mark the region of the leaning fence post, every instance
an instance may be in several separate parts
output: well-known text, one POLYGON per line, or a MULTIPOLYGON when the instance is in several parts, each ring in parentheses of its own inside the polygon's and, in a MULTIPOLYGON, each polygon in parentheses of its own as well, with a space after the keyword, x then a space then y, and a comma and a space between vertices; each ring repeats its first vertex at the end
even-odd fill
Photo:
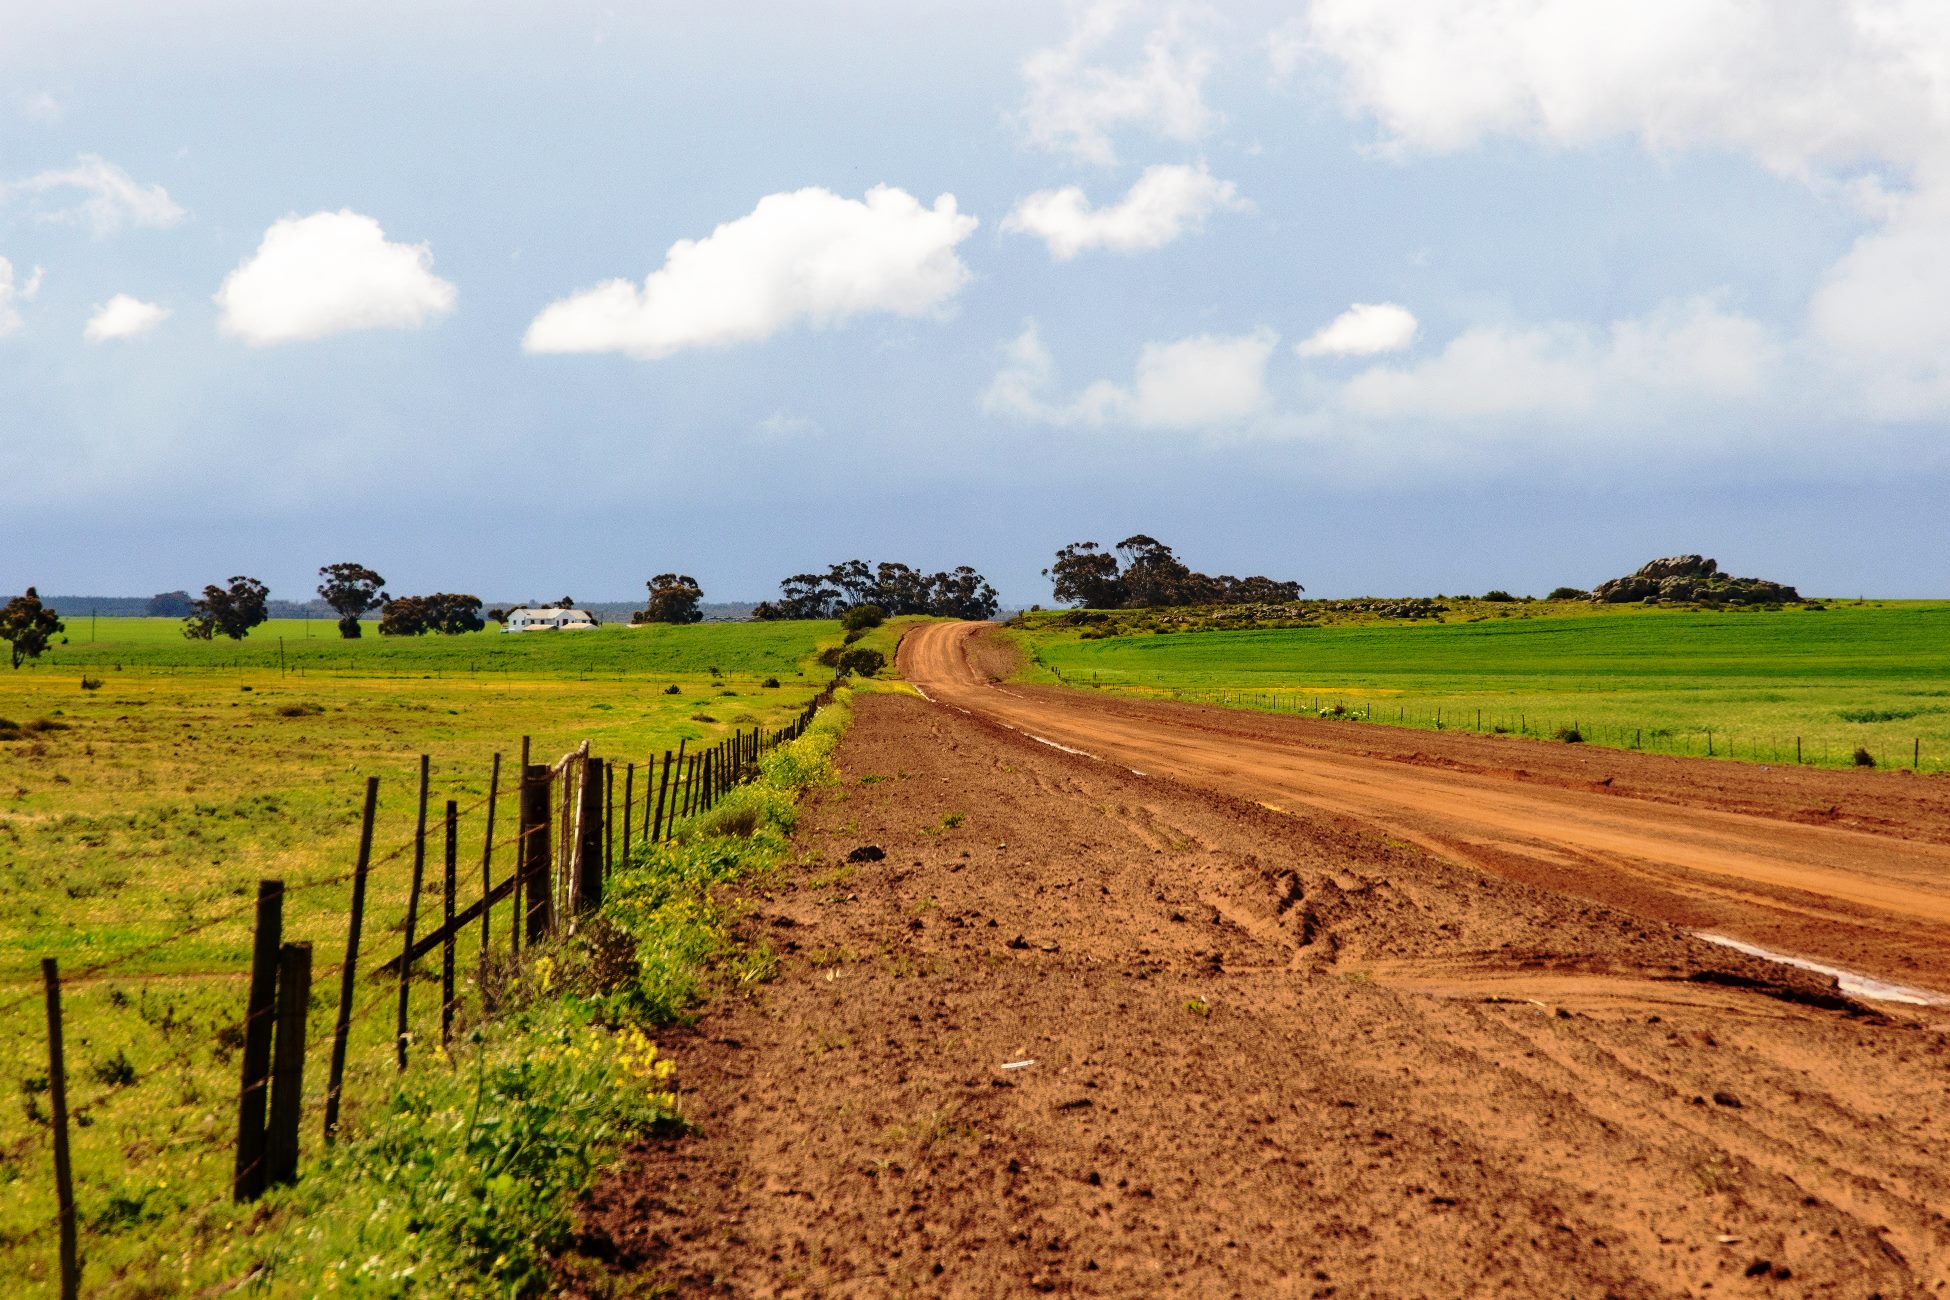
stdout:
POLYGON ((303 1072, 311 988, 312 947, 308 941, 282 944, 279 957, 279 979, 274 1062, 266 1152, 266 1171, 268 1184, 289 1184, 296 1181, 299 1151, 299 1127, 302 1116, 303 1072))
POLYGON ((686 753, 687 738, 681 738, 675 757, 675 777, 676 785, 673 790, 668 817, 664 820, 663 827, 664 838, 669 839, 674 832, 674 824, 678 817, 682 802, 684 777, 686 772, 686 753))
POLYGON ((351 1018, 368 870, 374 826, 379 777, 368 777, 362 820, 359 851, 354 873, 345 955, 341 969, 340 992, 329 1071, 323 1135, 327 1145, 334 1141, 339 1119, 341 1093, 351 1018))
POLYGON ((79 1293, 80 1271, 69 1140, 62 1010, 57 958, 42 958, 42 970, 45 988, 49 1051, 49 1078, 56 1185, 59 1213, 60 1294, 63 1300, 75 1300, 79 1293))
POLYGON ((252 967, 246 1008, 233 1195, 240 1202, 257 1199, 267 1184, 265 1158, 267 1089, 273 1038, 273 1018, 281 935, 283 887, 280 880, 260 880, 258 889, 252 967))
POLYGON ((672 763, 672 753, 667 749, 663 754, 661 778, 657 790, 654 819, 650 823, 650 840, 654 843, 663 839, 665 801, 670 783, 672 763))
POLYGON ((514 884, 511 893, 513 922, 511 926, 510 953, 511 959, 518 959, 523 935, 525 915, 524 896, 526 888, 525 865, 529 832, 528 809, 525 792, 530 766, 530 738, 523 735, 517 781, 517 811, 518 833, 514 884))
POLYGON ((521 834, 518 870, 527 900, 525 927, 518 915, 516 928, 518 935, 525 928, 527 939, 532 945, 546 934, 550 920, 549 878, 551 870, 550 795, 551 779, 547 765, 531 764, 524 768, 521 791, 521 834))
POLYGON ((486 826, 482 859, 482 904, 480 958, 483 972, 487 964, 491 930, 492 862, 501 755, 498 751, 493 755, 491 781, 486 810, 486 826))
POLYGON ((454 1014, 456 938, 454 931, 455 901, 457 877, 458 805, 456 800, 447 800, 445 808, 445 829, 443 874, 441 1043, 443 1051, 450 1053, 454 1014))
POLYGON ((407 1067, 409 1035, 408 1025, 410 984, 418 903, 423 883, 429 774, 429 759, 421 754, 418 804, 413 865, 399 974, 395 1045, 397 1070, 403 1073, 407 1067))

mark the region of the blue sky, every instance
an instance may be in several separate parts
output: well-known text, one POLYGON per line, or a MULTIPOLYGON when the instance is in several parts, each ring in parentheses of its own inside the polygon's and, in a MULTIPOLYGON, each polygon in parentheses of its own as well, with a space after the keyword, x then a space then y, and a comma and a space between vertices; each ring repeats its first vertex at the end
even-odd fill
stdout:
POLYGON ((629 599, 659 570, 693 572, 713 599, 765 597, 783 575, 849 557, 980 567, 1012 602, 1048 599, 1038 572, 1061 543, 1151 532, 1199 568, 1297 578, 1321 595, 1582 586, 1679 550, 1829 594, 1942 595, 1950 537, 1950 15, 1920 0, 1661 0, 1604 8, 1572 0, 1315 0, 1310 4, 339 4, 0 0, 0 475, 11 487, 0 587, 133 595, 252 573, 297 598, 323 562, 359 559, 403 589, 629 599))

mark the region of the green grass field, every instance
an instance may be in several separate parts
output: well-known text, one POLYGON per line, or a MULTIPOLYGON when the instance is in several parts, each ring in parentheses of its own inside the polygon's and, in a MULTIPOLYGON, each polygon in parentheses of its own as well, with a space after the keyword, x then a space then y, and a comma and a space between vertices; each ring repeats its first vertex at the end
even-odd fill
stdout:
MULTIPOLYGON (((434 830, 422 916, 440 911, 440 807, 450 797, 462 805, 457 906, 477 897, 491 755, 504 756, 495 879, 511 870, 512 770, 526 735, 537 761, 550 761, 586 738, 597 755, 639 764, 682 740, 707 745, 737 728, 782 726, 832 677, 815 656, 840 638, 837 623, 734 624, 408 639, 302 637, 302 624, 266 625, 242 642, 189 643, 171 620, 99 620, 91 643, 85 617, 38 664, 1 675, 0 775, 0 1054, 14 1101, 0 1112, 0 1274, 47 1283, 52 1251, 45 1042, 38 959, 57 956, 64 972, 77 1178, 92 1279, 167 1275, 157 1248, 197 1250, 196 1212, 226 1188, 238 1069, 232 1037, 249 960, 249 904, 260 877, 286 881, 285 938, 315 943, 314 1038, 330 1025, 346 923, 347 884, 306 887, 349 871, 366 776, 382 779, 366 934, 367 956, 398 945, 407 897, 418 754, 430 756, 434 830), (189 926, 203 927, 182 940, 153 946, 189 926)), ((388 1016, 375 1013, 355 1033, 347 1116, 382 1097, 390 1084, 388 1016)), ((414 1027, 425 1041, 438 995, 421 986, 414 1027)), ((307 1095, 319 1098, 324 1069, 315 1057, 307 1095)), ((496 943, 507 943, 507 909, 493 919, 496 943)), ((470 973, 479 941, 470 935, 463 964, 470 973)), ((377 984, 358 995, 389 1001, 377 984)))
POLYGON ((76 670, 182 670, 200 673, 248 668, 284 670, 289 674, 351 673, 371 675, 531 674, 548 676, 651 675, 661 672, 699 672, 714 666, 729 674, 780 674, 804 668, 807 628, 836 637, 838 624, 770 623, 707 623, 686 627, 609 625, 591 631, 502 634, 497 628, 458 636, 380 637, 370 620, 359 640, 341 639, 332 624, 319 620, 275 619, 262 624, 242 640, 189 641, 179 620, 67 616, 64 644, 55 644, 26 674, 76 670))
POLYGON ((1028 614, 1013 632, 1032 657, 1028 676, 1109 690, 1199 698, 1246 707, 1308 712, 1341 704, 1353 716, 1402 725, 1497 729, 1549 736, 1574 725, 1590 741, 1671 753, 1727 755, 1764 762, 1793 761, 1797 736, 1805 762, 1846 766, 1860 745, 1884 767, 1909 767, 1919 748, 1924 771, 1950 769, 1950 602, 1886 602, 1734 612, 1577 605, 1462 606, 1444 622, 1397 623, 1370 619, 1305 628, 1114 635, 1066 625, 1063 613, 1028 614))

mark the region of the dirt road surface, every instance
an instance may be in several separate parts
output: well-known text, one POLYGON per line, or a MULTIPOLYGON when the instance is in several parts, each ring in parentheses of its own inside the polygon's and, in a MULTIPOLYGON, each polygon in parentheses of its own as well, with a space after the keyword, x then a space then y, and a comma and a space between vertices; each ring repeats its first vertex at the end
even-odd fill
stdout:
POLYGON ((1358 819, 1456 862, 1603 901, 1679 927, 1728 935, 1778 951, 1904 983, 1950 992, 1950 780, 1899 773, 1853 773, 1642 755, 1507 737, 1417 732, 1353 722, 1310 720, 999 682, 1010 652, 974 623, 917 628, 901 646, 901 671, 932 698, 1126 766, 1280 807, 1307 808, 1358 819))
POLYGON ((1063 751, 986 717, 986 682, 907 663, 945 702, 865 694, 839 754, 843 783, 808 800, 792 866, 751 893, 750 933, 780 951, 778 979, 719 1003, 671 1044, 695 1134, 641 1145, 583 1206, 579 1256, 563 1262, 564 1286, 593 1295, 671 1287, 680 1296, 1935 1296, 1950 1288, 1950 1012, 1846 1000, 1829 981, 1708 944, 1647 916, 1482 870, 1370 820, 1218 790, 1160 775, 1155 757, 1125 764, 1063 751))

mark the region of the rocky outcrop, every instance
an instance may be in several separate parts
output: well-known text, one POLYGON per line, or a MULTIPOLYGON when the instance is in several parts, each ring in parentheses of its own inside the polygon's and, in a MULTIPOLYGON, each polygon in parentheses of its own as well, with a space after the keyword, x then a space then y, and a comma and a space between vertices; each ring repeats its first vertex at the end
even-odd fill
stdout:
POLYGON ((1622 603, 1634 601, 1730 604, 1787 603, 1801 600, 1794 587, 1756 578, 1738 578, 1721 572, 1716 560, 1696 554, 1658 559, 1643 566, 1632 575, 1601 583, 1591 591, 1591 600, 1602 603, 1622 603))

